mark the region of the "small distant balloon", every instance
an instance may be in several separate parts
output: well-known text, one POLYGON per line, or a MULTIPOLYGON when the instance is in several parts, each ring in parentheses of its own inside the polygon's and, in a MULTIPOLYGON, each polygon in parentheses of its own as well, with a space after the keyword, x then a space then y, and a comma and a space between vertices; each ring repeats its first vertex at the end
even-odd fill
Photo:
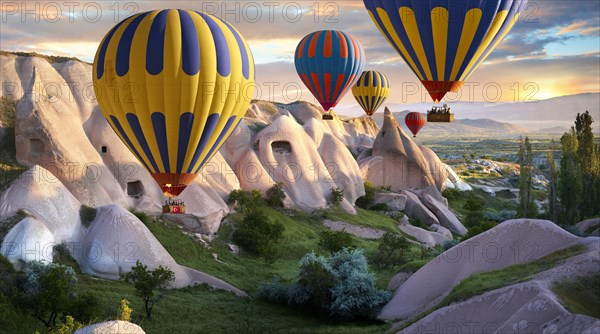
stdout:
POLYGON ((425 115, 417 112, 411 112, 406 115, 405 119, 405 123, 409 129, 413 134, 413 137, 416 137, 420 130, 423 128, 427 121, 425 115))
POLYGON ((368 116, 372 116, 386 100, 390 93, 390 83, 388 78, 382 73, 375 71, 364 71, 352 90, 353 95, 368 116))

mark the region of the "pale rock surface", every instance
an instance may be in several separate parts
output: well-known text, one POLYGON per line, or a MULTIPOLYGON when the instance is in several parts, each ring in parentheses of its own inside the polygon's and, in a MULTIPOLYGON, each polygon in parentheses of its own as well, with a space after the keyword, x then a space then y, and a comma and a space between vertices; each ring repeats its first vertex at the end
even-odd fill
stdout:
POLYGON ((103 205, 111 203, 126 204, 125 197, 122 192, 115 191, 114 183, 109 170, 104 166, 98 152, 92 147, 83 130, 81 117, 77 104, 68 98, 70 91, 66 82, 46 60, 34 57, 28 57, 23 62, 22 66, 24 71, 32 74, 28 86, 28 92, 18 104, 15 123, 15 138, 17 161, 27 165, 39 165, 53 172, 77 199, 84 204, 91 206, 103 205), (48 83, 60 85, 61 91, 47 91, 48 83))
POLYGON ((531 262, 556 251, 582 243, 584 239, 575 236, 563 230, 552 222, 540 220, 518 219, 505 222, 452 248, 436 257, 410 277, 395 293, 392 299, 381 311, 379 318, 384 320, 405 319, 413 317, 431 308, 441 301, 461 280, 479 272, 498 270, 514 264, 531 262))
POLYGON ((412 192, 404 190, 400 193, 406 197, 405 209, 404 212, 410 217, 414 219, 418 219, 422 222, 427 225, 440 224, 438 219, 421 201, 417 195, 412 192))
POLYGON ((139 325, 126 321, 116 320, 114 321, 110 321, 99 323, 93 324, 82 328, 76 331, 75 334, 145 334, 145 332, 139 325))
POLYGON ((591 218, 593 219, 588 219, 580 222, 576 224, 577 229, 581 232, 584 233, 589 230, 591 229, 592 230, 590 234, 594 236, 600 236, 600 218, 591 218))
POLYGON ((448 188, 455 189, 461 191, 471 191, 472 187, 467 183, 463 181, 449 165, 445 164, 444 164, 446 169, 447 175, 448 177, 445 183, 445 187, 448 188))
MULTIPOLYGON (((291 116, 281 116, 257 135, 257 144, 259 148, 259 158, 262 165, 266 167, 272 179, 283 184, 284 190, 297 207, 306 210, 311 210, 317 208, 323 208, 327 206, 327 200, 331 195, 331 189, 337 186, 334 180, 321 157, 313 140, 291 116)), ((347 189, 346 194, 357 194, 360 192, 347 189)), ((343 200, 348 202, 348 196, 343 200)))
POLYGON ((239 181, 240 188, 246 190, 252 190, 256 189, 264 192, 276 183, 263 166, 256 152, 253 148, 254 144, 252 132, 247 125, 245 120, 242 120, 222 147, 220 151, 224 159, 233 170, 239 181))
POLYGON ((23 262, 35 261, 52 262, 53 256, 53 246, 57 244, 55 238, 45 224, 32 217, 27 217, 22 220, 13 228, 8 233, 3 240, 0 251, 8 260, 12 262, 17 269, 24 269, 22 266, 23 262))
MULTIPOLYGON (((152 268, 162 265, 171 268, 177 275, 173 287, 182 287, 199 283, 204 283, 245 296, 244 292, 219 279, 191 269, 178 265, 142 222, 123 207, 112 205, 97 208, 96 216, 87 228, 82 224, 79 212, 81 205, 70 193, 66 187, 48 171, 39 166, 34 166, 13 182, 0 198, 0 220, 14 216, 21 210, 25 211, 29 216, 17 223, 4 237, 1 247, 2 254, 8 257, 17 267, 21 267, 22 261, 40 260, 45 261, 52 261, 54 245, 65 243, 70 249, 72 255, 79 264, 83 273, 109 279, 118 279, 120 275, 128 271, 138 260, 152 268)), ((222 200, 215 192, 215 199, 222 200)))
POLYGON ((354 204, 357 199, 365 194, 363 181, 359 167, 352 155, 343 142, 327 132, 323 124, 316 121, 316 119, 311 119, 304 127, 307 134, 312 138, 325 165, 322 169, 326 169, 332 177, 332 180, 337 187, 344 190, 344 195, 350 204, 354 204))
POLYGON ((413 273, 407 272, 399 272, 395 275, 394 275, 388 284, 386 288, 387 290, 394 291, 406 281, 412 274, 413 273))
POLYGON ((328 220, 324 220, 323 224, 333 231, 344 231, 350 234, 360 238, 369 239, 378 239, 382 238, 386 231, 381 230, 377 229, 359 226, 343 222, 337 221, 328 220))
POLYGON ((397 226, 402 232, 413 237, 423 244, 429 247, 436 247, 434 246, 442 243, 447 240, 450 240, 447 235, 438 232, 428 231, 422 228, 410 225, 411 224, 401 224, 397 226))
MULTIPOLYGON (((0 198, 0 220, 8 218, 17 214, 19 210, 23 210, 33 217, 35 221, 42 222, 51 232, 57 243, 78 238, 82 232, 80 216, 79 212, 81 205, 58 179, 50 172, 39 166, 34 166, 24 173, 6 189, 0 198)), ((5 241, 10 240, 5 237, 5 241)))
POLYGON ((374 199, 374 204, 386 204, 390 210, 404 211, 406 207, 407 196, 402 194, 387 192, 380 192, 375 194, 374 199))
POLYGON ((421 152, 427 163, 428 170, 432 177, 435 183, 435 186, 439 192, 444 189, 445 183, 448 177, 448 173, 446 169, 446 165, 443 163, 441 161, 435 152, 428 147, 423 145, 418 145, 421 152))
POLYGON ((586 252, 569 258, 552 268, 536 275, 529 281, 508 286, 485 293, 435 311, 398 333, 420 333, 452 327, 455 332, 459 332, 530 333, 559 334, 566 333, 600 333, 600 319, 571 313, 563 307, 559 299, 552 290, 552 286, 557 282, 578 280, 578 277, 596 275, 600 270, 600 238, 586 238, 579 241, 587 248, 586 252))
POLYGON ((455 214, 451 211, 442 203, 438 201, 432 196, 422 191, 420 198, 421 202, 434 214, 442 226, 443 226, 458 234, 463 235, 467 234, 467 230, 464 226, 458 219, 455 214))
POLYGON ((369 181, 376 186, 390 186, 393 191, 398 192, 408 189, 422 189, 428 186, 435 186, 436 182, 430 171, 428 163, 421 150, 402 129, 391 112, 386 108, 383 125, 373 144, 372 156, 361 160, 360 165, 364 179, 369 181))

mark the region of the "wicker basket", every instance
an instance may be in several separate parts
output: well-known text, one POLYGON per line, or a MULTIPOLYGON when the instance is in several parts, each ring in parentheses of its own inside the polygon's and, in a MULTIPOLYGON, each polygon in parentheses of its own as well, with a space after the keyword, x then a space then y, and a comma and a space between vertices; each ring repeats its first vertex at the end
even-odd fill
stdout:
POLYGON ((454 114, 435 114, 431 113, 427 115, 427 122, 431 122, 433 123, 438 122, 442 122, 453 123, 454 121, 454 114))

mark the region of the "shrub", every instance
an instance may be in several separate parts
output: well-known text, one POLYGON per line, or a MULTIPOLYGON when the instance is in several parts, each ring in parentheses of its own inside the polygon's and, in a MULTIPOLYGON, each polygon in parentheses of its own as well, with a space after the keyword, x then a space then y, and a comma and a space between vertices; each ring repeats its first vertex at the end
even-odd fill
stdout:
POLYGON ((385 203, 379 203, 370 207, 369 210, 383 212, 389 211, 389 208, 387 204, 385 203))
POLYGON ((306 255, 300 260, 300 269, 296 283, 290 287, 276 282, 259 285, 257 297, 274 302, 297 306, 310 307, 335 318, 351 319, 356 318, 373 318, 381 307, 390 299, 390 293, 376 288, 374 275, 369 270, 367 261, 361 250, 351 250, 345 249, 329 257, 318 256, 314 252, 306 255))
POLYGON ((83 327, 83 325, 75 320, 72 316, 66 316, 65 318, 65 322, 58 325, 52 328, 48 333, 49 334, 71 334, 83 327))
POLYGON ((80 210, 80 217, 82 225, 84 225, 88 229, 95 218, 97 214, 97 209, 85 205, 81 205, 80 210))
POLYGON ((2 124, 2 127, 9 128, 15 128, 15 119, 16 107, 19 101, 18 100, 14 100, 7 96, 2 96, 0 99, 0 124, 2 124))
POLYGON ((236 206, 240 211, 244 211, 255 207, 261 205, 263 201, 261 192, 258 190, 247 191, 241 190, 233 190, 230 194, 228 198, 227 203, 236 206))
POLYGON ((319 246, 325 250, 333 254, 345 248, 351 248, 353 245, 353 240, 350 234, 344 231, 323 231, 320 236, 319 246))
POLYGON ((119 314, 117 318, 117 320, 126 321, 130 321, 131 319, 131 315, 133 311, 129 306, 129 302, 127 299, 123 299, 120 301, 119 310, 119 314))
POLYGON ((131 210, 131 213, 137 217, 143 224, 147 226, 151 223, 152 219, 149 215, 144 212, 139 211, 135 210, 131 210))
POLYGON ((450 188, 448 188, 444 190, 442 194, 443 196, 444 197, 450 201, 460 199, 461 195, 461 193, 459 190, 450 188))
POLYGON ((419 219, 414 219, 410 218, 409 221, 410 224, 414 226, 419 227, 426 230, 429 230, 429 226, 428 226, 419 219))
POLYGON ((99 301, 95 294, 87 292, 89 293, 83 293, 73 300, 70 313, 74 318, 81 322, 86 323, 96 320, 98 316, 102 314, 102 309, 99 301))
POLYGON ((454 240, 454 239, 452 240, 448 240, 444 241, 441 245, 443 250, 446 251, 460 243, 458 240, 454 240))
POLYGON ((405 238, 398 234, 390 232, 388 232, 380 239, 378 248, 373 260, 374 264, 380 267, 385 268, 396 264, 400 264, 404 261, 405 253, 410 248, 410 243, 405 238))
POLYGON ((246 213, 243 220, 236 228, 232 237, 233 242, 249 253, 260 256, 270 256, 274 253, 275 247, 283 237, 283 233, 285 229, 282 223, 278 222, 274 222, 261 210, 257 209, 253 209, 246 213))
POLYGON ((487 212, 484 214, 484 218, 490 220, 500 223, 509 220, 514 219, 518 213, 514 210, 503 210, 497 213, 493 212, 487 212))
POLYGON ((66 314, 70 309, 72 302, 77 296, 77 277, 74 270, 70 267, 65 266, 52 263, 44 263, 40 261, 32 261, 27 264, 25 281, 22 286, 22 306, 31 310, 36 318, 43 322, 46 327, 50 328, 56 325, 56 319, 61 314, 66 314))
POLYGON ((147 266, 143 265, 140 261, 137 261, 135 266, 132 267, 130 272, 126 273, 122 277, 125 281, 133 283, 138 297, 142 298, 145 307, 147 318, 151 320, 153 308, 157 302, 159 302, 163 295, 159 294, 155 297, 155 291, 159 289, 165 289, 171 282, 175 280, 175 273, 168 268, 161 266, 153 270, 148 270, 147 266))
POLYGON ((365 195, 364 195, 360 197, 356 200, 356 205, 361 208, 366 209, 370 208, 373 205, 375 197, 376 189, 369 181, 364 182, 365 195))
POLYGON ((275 280, 275 281, 267 283, 261 283, 258 287, 256 292, 256 296, 258 299, 265 300, 275 303, 280 304, 287 304, 290 298, 289 294, 290 290, 290 286, 280 283, 279 280, 275 280))
POLYGON ((341 189, 337 187, 335 187, 331 189, 331 195, 330 200, 329 202, 331 206, 335 207, 337 206, 343 201, 344 197, 344 191, 341 189))
POLYGON ((0 296, 4 294, 9 296, 14 289, 16 284, 16 273, 13 264, 4 256, 0 253, 0 296))
POLYGON ((497 223, 490 221, 483 221, 478 224, 469 228, 467 234, 463 237, 462 241, 469 239, 490 229, 496 226, 498 224, 497 223))
POLYGON ((585 234, 580 231, 576 226, 572 225, 561 225, 561 229, 562 228, 566 231, 576 236, 581 237, 585 237, 585 234))
POLYGON ((277 183, 267 190, 266 195, 266 201, 268 205, 274 208, 283 208, 284 206, 284 201, 286 197, 286 195, 283 189, 283 187, 282 183, 277 183))

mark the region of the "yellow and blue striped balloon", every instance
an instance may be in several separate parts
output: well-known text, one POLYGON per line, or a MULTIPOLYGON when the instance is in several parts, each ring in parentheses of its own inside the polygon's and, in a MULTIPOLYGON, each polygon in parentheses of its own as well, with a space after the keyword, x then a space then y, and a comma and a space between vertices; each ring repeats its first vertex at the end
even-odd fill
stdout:
POLYGON ((168 9, 147 12, 135 15, 124 20, 111 29, 101 42, 95 57, 93 71, 93 82, 99 105, 108 122, 130 150, 148 170, 167 196, 171 197, 179 195, 217 151, 239 123, 249 106, 254 90, 254 61, 249 46, 239 32, 230 24, 208 14, 187 10, 168 9))
POLYGON ((375 113, 388 97, 390 92, 390 83, 388 78, 382 73, 375 71, 364 71, 352 90, 353 95, 357 101, 366 113, 371 116, 375 113))
POLYGON ((507 35, 525 8, 528 0, 432 0, 424 1, 402 0, 363 0, 366 8, 373 21, 383 35, 414 72, 428 91, 435 102, 441 100, 448 91, 458 91, 465 81, 507 35))

